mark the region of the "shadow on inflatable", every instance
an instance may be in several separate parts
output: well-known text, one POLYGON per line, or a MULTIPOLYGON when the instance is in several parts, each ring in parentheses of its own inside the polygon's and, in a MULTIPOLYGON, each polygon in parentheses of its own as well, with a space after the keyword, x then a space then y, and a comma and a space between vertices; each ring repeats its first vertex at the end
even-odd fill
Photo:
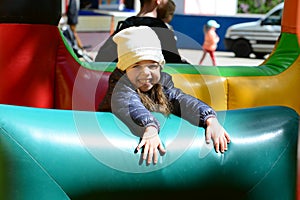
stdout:
POLYGON ((297 36, 299 8, 298 0, 286 0, 282 24, 282 33, 270 57, 259 66, 253 67, 228 66, 224 67, 212 67, 169 64, 163 69, 172 75, 176 86, 188 93, 201 99, 217 110, 218 117, 233 139, 226 154, 215 153, 212 147, 204 143, 204 129, 196 127, 173 115, 167 118, 156 114, 162 125, 161 138, 167 149, 167 154, 160 157, 157 165, 147 165, 141 161, 139 154, 134 154, 134 150, 139 138, 133 137, 125 125, 110 113, 95 112, 96 107, 104 96, 108 86, 108 77, 116 65, 112 63, 88 63, 80 62, 65 41, 57 26, 60 16, 60 0, 44 0, 43 5, 37 4, 32 0, 22 3, 11 4, 9 0, 3 0, 0 4, 0 104, 0 199, 98 199, 185 198, 189 195, 213 199, 297 199, 298 160, 297 155, 300 105, 299 86, 300 80, 299 45, 297 36))

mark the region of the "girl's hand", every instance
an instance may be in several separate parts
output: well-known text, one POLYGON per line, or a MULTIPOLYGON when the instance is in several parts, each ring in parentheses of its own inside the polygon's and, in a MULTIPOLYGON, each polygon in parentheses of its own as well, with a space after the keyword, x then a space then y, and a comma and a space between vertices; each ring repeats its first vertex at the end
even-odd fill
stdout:
POLYGON ((206 132, 206 136, 205 138, 207 143, 210 143, 211 138, 213 141, 214 147, 216 152, 222 151, 220 152, 223 153, 228 149, 228 143, 230 143, 230 137, 229 135, 224 128, 223 128, 215 117, 210 117, 212 118, 207 119, 206 124, 207 125, 206 132))
POLYGON ((166 151, 162 144, 158 134, 158 130, 154 127, 152 126, 150 126, 146 128, 141 141, 137 147, 136 148, 137 152, 138 151, 144 146, 143 160, 146 160, 147 158, 147 164, 150 164, 153 158, 153 163, 156 164, 158 160, 158 155, 157 148, 160 152, 160 153, 164 154, 166 151))

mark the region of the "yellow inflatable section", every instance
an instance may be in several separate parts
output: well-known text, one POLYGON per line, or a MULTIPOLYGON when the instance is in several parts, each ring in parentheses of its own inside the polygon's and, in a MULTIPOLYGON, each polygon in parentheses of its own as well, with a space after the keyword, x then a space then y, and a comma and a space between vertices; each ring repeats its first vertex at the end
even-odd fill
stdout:
POLYGON ((273 51, 267 59, 259 66, 254 67, 230 66, 215 67, 195 66, 191 67, 176 65, 170 65, 165 68, 166 71, 172 74, 176 86, 188 93, 201 99, 217 110, 225 110, 264 106, 278 105, 291 107, 300 115, 300 74, 299 39, 300 8, 298 0, 286 0, 284 7, 282 21, 282 29, 281 34, 273 51))

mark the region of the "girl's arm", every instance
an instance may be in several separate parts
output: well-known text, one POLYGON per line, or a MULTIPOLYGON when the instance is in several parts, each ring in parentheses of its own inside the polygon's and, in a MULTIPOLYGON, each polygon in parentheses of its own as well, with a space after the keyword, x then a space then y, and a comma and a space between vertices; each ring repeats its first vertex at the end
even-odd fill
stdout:
POLYGON ((160 124, 151 113, 142 103, 138 94, 135 89, 125 75, 117 83, 114 90, 112 94, 111 102, 112 112, 122 121, 128 126, 132 133, 140 137, 142 137, 146 127, 151 126, 155 127, 159 132, 160 128, 160 124))
POLYGON ((170 75, 166 73, 162 73, 162 80, 161 84, 162 84, 165 90, 167 96, 173 107, 172 113, 184 119, 197 126, 204 127, 206 127, 206 120, 211 117, 216 117, 216 113, 215 112, 212 108, 202 101, 190 95, 186 94, 182 91, 179 89, 174 87, 174 84, 170 75))
POLYGON ((141 140, 136 148, 137 152, 144 146, 143 156, 142 158, 149 164, 153 161, 154 164, 156 164, 158 160, 158 155, 157 148, 163 155, 166 151, 163 146, 158 134, 160 129, 160 124, 151 113, 142 103, 137 93, 134 88, 130 84, 128 79, 122 77, 123 80, 120 79, 115 88, 112 95, 112 112, 122 121, 127 125, 131 132, 141 138, 141 140))
POLYGON ((229 135, 225 129, 221 125, 216 117, 216 112, 209 106, 205 103, 198 99, 192 96, 188 95, 184 93, 179 89, 174 87, 174 85, 171 76, 166 74, 163 83, 166 89, 166 94, 167 92, 169 98, 173 105, 173 114, 181 117, 193 124, 205 128, 205 134, 206 142, 209 143, 211 139, 213 141, 216 152, 222 151, 222 153, 227 150, 227 145, 230 141, 229 135))

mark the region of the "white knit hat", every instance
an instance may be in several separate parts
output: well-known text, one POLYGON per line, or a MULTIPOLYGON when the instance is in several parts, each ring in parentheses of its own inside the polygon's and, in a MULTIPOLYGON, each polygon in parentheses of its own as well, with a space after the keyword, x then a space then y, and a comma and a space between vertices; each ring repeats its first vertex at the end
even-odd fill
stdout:
POLYGON ((130 27, 123 30, 119 32, 113 37, 113 41, 117 44, 118 58, 117 68, 118 68, 124 72, 127 68, 135 63, 145 60, 151 60, 159 63, 163 67, 165 61, 163 56, 159 38, 156 34, 150 27, 144 26, 139 26, 137 27, 130 27))

